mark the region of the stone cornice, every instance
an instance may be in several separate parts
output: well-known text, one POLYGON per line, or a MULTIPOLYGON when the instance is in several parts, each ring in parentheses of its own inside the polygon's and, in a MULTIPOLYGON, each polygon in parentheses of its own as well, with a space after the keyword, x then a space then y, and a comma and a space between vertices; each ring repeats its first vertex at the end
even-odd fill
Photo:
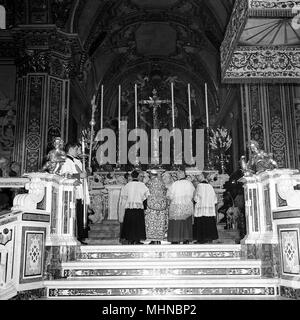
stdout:
POLYGON ((64 32, 60 30, 54 25, 20 25, 17 27, 12 29, 12 33, 14 37, 17 41, 23 42, 28 49, 50 49, 58 50, 57 42, 62 46, 67 46, 70 48, 67 50, 59 50, 62 52, 68 52, 68 54, 72 54, 84 51, 83 50, 81 42, 77 34, 72 34, 64 32))

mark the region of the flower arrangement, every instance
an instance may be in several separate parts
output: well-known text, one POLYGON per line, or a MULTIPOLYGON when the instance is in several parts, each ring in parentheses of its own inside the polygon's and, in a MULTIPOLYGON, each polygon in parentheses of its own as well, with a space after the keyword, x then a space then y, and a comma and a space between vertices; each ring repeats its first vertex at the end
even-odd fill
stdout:
POLYGON ((209 143, 211 147, 213 150, 217 150, 221 152, 224 152, 229 149, 232 143, 232 138, 231 138, 227 129, 223 127, 220 127, 216 129, 211 129, 211 135, 210 133, 209 143))

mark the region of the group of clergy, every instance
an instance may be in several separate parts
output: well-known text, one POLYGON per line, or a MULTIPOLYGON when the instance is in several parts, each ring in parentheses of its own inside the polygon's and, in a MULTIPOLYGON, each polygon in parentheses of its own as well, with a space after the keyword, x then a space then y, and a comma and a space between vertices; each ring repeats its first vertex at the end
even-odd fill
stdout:
POLYGON ((173 182, 169 180, 170 176, 167 172, 161 176, 161 172, 154 170, 150 170, 150 177, 149 181, 145 181, 142 173, 135 170, 131 173, 130 181, 121 189, 119 208, 119 217, 122 224, 120 238, 128 244, 143 244, 142 241, 147 240, 151 244, 159 244, 166 239, 173 244, 187 244, 194 241, 197 243, 210 243, 214 240, 218 239, 218 234, 216 224, 216 212, 217 196, 212 186, 205 180, 202 181, 195 187, 193 183, 187 179, 184 171, 177 171, 177 181, 173 182))

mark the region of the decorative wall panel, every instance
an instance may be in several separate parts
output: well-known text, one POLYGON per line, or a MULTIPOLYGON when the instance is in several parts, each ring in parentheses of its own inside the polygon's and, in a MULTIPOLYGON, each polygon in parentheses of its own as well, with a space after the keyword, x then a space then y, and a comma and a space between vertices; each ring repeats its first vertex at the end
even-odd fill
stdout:
POLYGON ((34 227, 23 227, 22 232, 22 245, 21 258, 20 279, 20 283, 25 283, 35 281, 42 278, 43 272, 44 250, 45 242, 46 228, 34 227))
POLYGON ((57 137, 61 137, 61 121, 63 98, 63 80, 52 77, 49 77, 49 98, 48 117, 47 144, 47 150, 51 150, 53 147, 52 142, 53 144, 53 138, 57 137))
POLYGON ((290 224, 286 225, 278 225, 278 234, 280 246, 281 270, 281 275, 283 279, 295 280, 300 277, 300 251, 299 244, 300 224, 290 224))
POLYGON ((45 102, 45 97, 44 97, 46 81, 46 75, 41 74, 37 75, 28 75, 28 89, 27 110, 25 136, 25 171, 30 172, 39 171, 42 160, 43 154, 43 142, 42 140, 44 128, 43 118, 44 116, 43 110, 43 106, 45 102))
POLYGON ((242 101, 244 110, 244 118, 243 116, 244 126, 249 132, 247 138, 246 144, 252 139, 258 141, 260 147, 267 152, 272 152, 275 159, 280 167, 295 168, 297 163, 296 137, 296 131, 291 114, 293 108, 290 90, 288 86, 276 84, 272 85, 254 84, 242 85, 241 93, 243 94, 242 101))
POLYGON ((280 233, 280 239, 282 247, 282 272, 285 274, 300 274, 299 259, 299 230, 297 229, 295 230, 281 230, 280 233))

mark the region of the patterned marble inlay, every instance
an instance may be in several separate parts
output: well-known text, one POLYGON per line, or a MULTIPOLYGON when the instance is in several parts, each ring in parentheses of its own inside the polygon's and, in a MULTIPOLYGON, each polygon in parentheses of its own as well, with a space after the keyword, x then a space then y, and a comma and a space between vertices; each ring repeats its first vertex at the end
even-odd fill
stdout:
POLYGON ((25 269, 24 276, 34 276, 41 275, 42 273, 42 263, 43 241, 44 233, 33 233, 30 232, 26 233, 26 244, 25 269))
POLYGON ((151 258, 226 258, 230 259, 235 258, 240 258, 240 251, 236 251, 232 250, 233 251, 177 251, 155 252, 80 252, 78 259, 89 259, 87 260, 96 259, 131 259, 142 258, 146 259, 151 258))
POLYGON ((282 257, 283 273, 294 274, 299 274, 300 272, 299 259, 298 230, 282 230, 280 231, 282 250, 282 257))
POLYGON ((260 276, 260 268, 233 268, 228 268, 152 268, 130 269, 64 269, 64 277, 95 277, 118 276, 135 276, 150 277, 154 276, 156 277, 160 277, 187 276, 192 275, 196 276, 207 275, 211 276, 212 275, 220 276, 225 275, 225 276, 234 275, 246 276, 253 275, 260 276))
POLYGON ((300 289, 297 289, 289 287, 284 286, 280 286, 280 295, 287 298, 291 299, 295 299, 300 300, 300 289))
POLYGON ((207 295, 216 296, 214 295, 220 296, 231 295, 238 296, 236 295, 248 296, 246 295, 255 296, 272 296, 276 295, 275 287, 263 287, 208 287, 186 288, 175 288, 177 287, 169 288, 113 288, 109 289, 101 288, 59 288, 61 289, 50 288, 48 293, 49 297, 83 296, 148 296, 177 295, 196 295, 203 296, 207 295))

